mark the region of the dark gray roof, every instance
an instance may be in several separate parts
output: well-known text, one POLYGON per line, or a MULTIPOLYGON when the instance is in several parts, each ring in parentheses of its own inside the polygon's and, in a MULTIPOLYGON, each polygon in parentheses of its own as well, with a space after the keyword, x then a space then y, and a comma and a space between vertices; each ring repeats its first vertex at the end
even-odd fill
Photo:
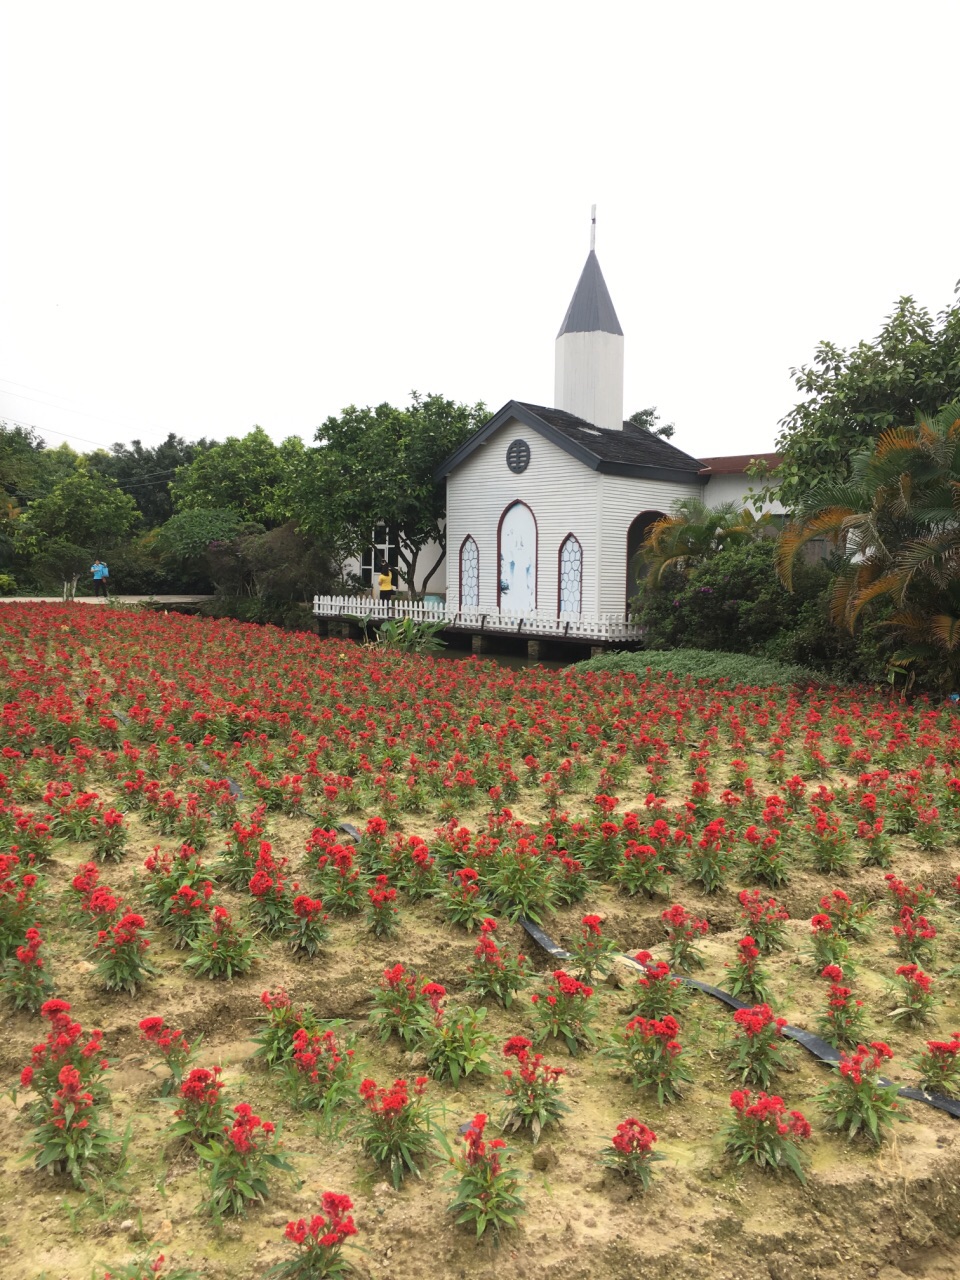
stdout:
POLYGON ((600 428, 562 410, 524 403, 525 408, 597 456, 601 461, 630 463, 649 466, 663 466, 699 473, 703 464, 674 446, 667 440, 626 421, 622 431, 600 428))
POLYGON ((442 480, 464 461, 498 429, 512 419, 543 436, 591 469, 599 472, 683 483, 701 483, 699 476, 702 464, 664 439, 625 421, 623 431, 599 428, 565 411, 511 400, 439 466, 433 476, 438 481, 442 480))
POLYGON ((623 332, 621 328, 595 252, 591 249, 557 337, 573 332, 605 332, 622 336, 623 332))

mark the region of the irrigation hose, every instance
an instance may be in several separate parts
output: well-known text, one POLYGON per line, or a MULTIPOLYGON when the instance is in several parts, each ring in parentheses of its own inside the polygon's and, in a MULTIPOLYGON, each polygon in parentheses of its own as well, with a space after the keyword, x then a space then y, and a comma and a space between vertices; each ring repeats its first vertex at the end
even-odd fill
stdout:
MULTIPOLYGON (((788 1024, 781 1029, 783 1035, 795 1041, 819 1060, 828 1064, 836 1064, 840 1058, 839 1050, 814 1034, 788 1024)), ((922 1102, 960 1119, 960 1100, 926 1092, 910 1086, 899 1086, 898 1096, 922 1102)), ((570 959, 570 953, 558 946, 541 927, 523 916, 517 921, 535 942, 554 959, 561 961, 570 959)), ((685 984, 717 999, 735 1010, 752 1007, 732 994, 710 984, 685 976, 677 975, 685 984)), ((617 954, 616 959, 642 972, 644 966, 629 955, 617 954)), ((894 1082, 881 1077, 879 1083, 886 1086, 894 1082)))

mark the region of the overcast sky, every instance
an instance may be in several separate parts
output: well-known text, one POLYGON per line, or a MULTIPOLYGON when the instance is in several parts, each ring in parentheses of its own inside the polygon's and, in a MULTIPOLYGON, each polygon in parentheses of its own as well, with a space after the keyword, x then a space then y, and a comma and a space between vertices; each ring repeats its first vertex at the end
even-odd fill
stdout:
POLYGON ((37 425, 50 443, 158 442, 168 431, 222 439, 259 423, 275 438, 303 435, 347 404, 404 403, 411 388, 497 408, 510 398, 552 403, 554 338, 589 248, 589 205, 598 203, 597 252, 626 336, 626 412, 655 403, 687 451, 707 455, 772 449, 778 421, 797 399, 788 369, 810 359, 820 338, 847 344, 874 336, 896 299, 907 292, 935 311, 949 304, 960 272, 957 58, 960 5, 934 0, 806 3, 488 0, 484 3, 251 3, 205 0, 163 4, 0 0, 0 418, 37 425))

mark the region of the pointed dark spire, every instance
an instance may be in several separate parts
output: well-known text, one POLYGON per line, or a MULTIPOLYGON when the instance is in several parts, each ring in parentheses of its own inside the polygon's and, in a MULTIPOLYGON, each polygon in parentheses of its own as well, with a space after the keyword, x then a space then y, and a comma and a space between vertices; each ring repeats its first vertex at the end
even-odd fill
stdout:
POLYGON ((557 337, 574 332, 605 332, 617 335, 623 335, 609 292, 605 283, 595 251, 591 249, 557 337))

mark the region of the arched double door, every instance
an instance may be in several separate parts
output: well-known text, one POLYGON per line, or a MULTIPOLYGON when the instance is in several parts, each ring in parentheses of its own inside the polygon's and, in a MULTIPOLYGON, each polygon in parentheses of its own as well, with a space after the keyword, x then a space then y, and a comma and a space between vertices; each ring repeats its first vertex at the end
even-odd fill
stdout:
POLYGON ((524 502, 518 501, 511 504, 502 514, 498 531, 499 563, 498 603, 500 608, 520 613, 533 612, 537 606, 537 525, 532 511, 524 502))
MULTIPOLYGON (((498 607, 511 612, 525 614, 534 612, 538 606, 538 570, 539 534, 535 516, 527 504, 519 500, 510 504, 501 515, 498 530, 498 607)), ((556 607, 558 615, 580 615, 582 607, 584 564, 583 548, 578 538, 571 532, 564 537, 556 551, 557 582, 556 607)), ((470 594, 469 584, 479 579, 479 571, 471 572, 476 551, 472 538, 467 538, 461 550, 461 599, 465 604, 470 594)), ((545 608, 554 607, 551 601, 543 603, 545 608)))

